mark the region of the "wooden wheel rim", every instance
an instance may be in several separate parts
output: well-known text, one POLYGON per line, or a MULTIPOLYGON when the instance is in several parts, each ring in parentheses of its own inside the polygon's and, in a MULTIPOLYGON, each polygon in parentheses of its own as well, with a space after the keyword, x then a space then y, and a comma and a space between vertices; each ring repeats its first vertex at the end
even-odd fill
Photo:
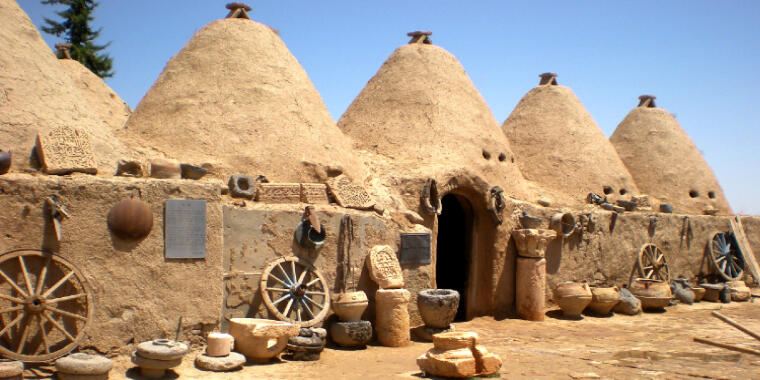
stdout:
POLYGON ((298 324, 305 327, 313 326, 323 321, 330 309, 330 298, 329 289, 323 276, 312 264, 295 256, 278 258, 271 262, 263 271, 260 282, 260 290, 264 303, 268 310, 272 314, 279 320, 298 324))
POLYGON ((44 362, 66 355, 79 345, 91 323, 93 311, 93 302, 92 295, 86 280, 80 271, 69 261, 57 255, 40 250, 26 249, 19 249, 0 254, 0 285, 9 287, 0 291, 0 299, 3 303, 0 313, 0 354, 11 359, 27 362, 44 362), (14 260, 19 272, 14 277, 20 280, 14 281, 8 271, 9 267, 14 268, 14 260), (29 263, 41 262, 39 272, 27 270, 29 263), (60 291, 72 286, 76 289, 76 294, 62 295, 60 291), (78 301, 76 311, 66 310, 69 301, 78 301), (29 334, 30 326, 34 333, 29 334))
POLYGON ((712 263, 714 268, 719 275, 726 280, 734 280, 742 276, 744 268, 744 260, 742 252, 740 251, 732 234, 721 232, 716 232, 711 239, 709 248, 712 263))
POLYGON ((638 268, 641 278, 661 280, 670 283, 669 270, 664 254, 655 244, 645 244, 640 250, 638 257, 638 268))

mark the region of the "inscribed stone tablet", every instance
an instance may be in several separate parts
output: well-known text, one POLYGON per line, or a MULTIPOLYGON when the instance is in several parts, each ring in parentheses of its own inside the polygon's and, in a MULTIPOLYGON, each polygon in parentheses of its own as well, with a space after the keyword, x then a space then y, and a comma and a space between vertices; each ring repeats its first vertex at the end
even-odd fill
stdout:
POLYGON ((49 174, 67 174, 73 172, 80 172, 92 174, 96 174, 97 171, 93 148, 89 135, 84 131, 66 126, 62 126, 53 129, 47 133, 38 133, 36 143, 36 150, 41 165, 44 171, 49 174))
POLYGON ((206 254, 206 200, 188 200, 168 199, 165 204, 165 253, 167 258, 205 258, 206 254))
POLYGON ((418 264, 431 264, 431 252, 430 233, 401 233, 401 239, 400 262, 405 264, 409 263, 418 264))
POLYGON ((400 265, 395 253, 391 247, 386 245, 380 245, 372 247, 368 256, 367 261, 368 270, 371 278, 376 282, 381 289, 388 289, 403 288, 404 284, 403 276, 400 265))
POLYGON ((265 203, 299 203, 301 198, 301 187, 299 183, 263 183, 259 185, 257 201, 265 203))
POLYGON ((305 203, 314 204, 328 204, 329 200, 327 194, 327 187, 325 184, 313 183, 301 183, 301 202, 305 203))
POLYGON ((336 202, 342 207, 360 209, 368 209, 372 208, 375 202, 365 189, 361 186, 352 183, 349 178, 344 175, 339 176, 328 180, 327 183, 328 188, 335 198, 336 202))

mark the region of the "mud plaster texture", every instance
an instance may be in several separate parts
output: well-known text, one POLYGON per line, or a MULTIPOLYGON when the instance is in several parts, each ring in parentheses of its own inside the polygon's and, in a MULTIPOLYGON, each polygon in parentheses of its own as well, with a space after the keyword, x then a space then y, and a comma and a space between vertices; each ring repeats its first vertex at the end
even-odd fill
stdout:
POLYGON ((669 112, 661 108, 636 107, 624 118, 610 138, 612 143, 642 192, 650 195, 665 203, 674 204, 674 212, 685 213, 702 214, 704 209, 717 208, 720 215, 730 215, 732 211, 712 170, 692 140, 669 112), (696 191, 696 197, 690 197, 690 191, 696 191), (709 192, 714 192, 714 199, 708 196, 709 192))
POLYGON ((81 347, 90 348, 102 353, 128 353, 130 344, 162 337, 174 337, 179 317, 183 318, 180 339, 200 347, 203 335, 217 326, 221 318, 222 288, 222 208, 220 202, 220 183, 200 183, 184 180, 133 179, 117 177, 107 179, 85 175, 63 176, 40 176, 12 173, 0 177, 0 224, 3 228, 0 238, 0 253, 17 248, 46 248, 72 262, 87 279, 94 297, 94 318, 81 347), (207 203, 206 259, 164 259, 163 208, 165 199, 205 199, 207 203), (106 221, 109 210, 120 200, 138 195, 150 206, 154 217, 152 233, 140 241, 118 239, 109 232, 106 221), (43 204, 46 197, 56 194, 71 216, 63 221, 63 240, 57 244, 52 226, 43 214, 43 204))
POLYGON ((617 195, 622 188, 630 194, 638 194, 637 186, 607 138, 577 97, 568 87, 555 85, 541 85, 532 89, 523 97, 503 124, 502 129, 511 143, 516 156, 516 162, 526 179, 546 188, 557 195, 544 194, 543 196, 556 204, 565 204, 576 205, 585 203, 588 192, 603 194, 603 186, 611 186, 617 195))
POLYGON ((112 118, 101 113, 102 109, 98 104, 92 105, 88 101, 96 95, 81 90, 78 83, 61 64, 41 37, 35 26, 14 0, 0 0, 0 13, 3 17, 0 26, 0 44, 6 52, 0 56, 0 134, 3 138, 0 149, 13 149, 13 171, 40 167, 32 153, 37 132, 45 133, 58 126, 65 125, 83 130, 91 135, 99 172, 111 174, 115 171, 116 160, 129 156, 126 147, 115 135, 112 126, 124 121, 124 115, 116 115, 112 118))
MULTIPOLYGON (((302 248, 294 240, 293 233, 301 218, 305 204, 270 204, 250 203, 243 207, 232 205, 224 205, 224 284, 225 290, 223 331, 226 327, 228 318, 239 317, 270 317, 260 295, 259 286, 261 274, 269 262, 280 257, 295 255, 313 263, 325 277, 332 294, 340 288, 338 242, 341 219, 345 213, 352 218, 354 225, 354 240, 351 247, 351 265, 354 270, 354 283, 357 289, 365 291, 371 304, 361 318, 365 320, 374 320, 374 295, 378 287, 370 278, 365 263, 365 257, 373 245, 390 245, 397 253, 400 247, 399 228, 375 213, 346 209, 331 205, 315 205, 316 212, 326 231, 325 244, 317 251, 302 248)), ((432 286, 432 270, 430 265, 402 265, 406 288, 413 294, 432 286)), ((413 301, 410 311, 413 320, 420 324, 421 319, 413 301)))
POLYGON ((136 108, 126 125, 125 140, 147 155, 162 156, 197 165, 208 164, 213 168, 208 176, 226 180, 231 174, 264 175, 272 182, 323 182, 327 172, 341 170, 355 180, 362 181, 367 173, 353 154, 350 142, 337 127, 303 68, 272 29, 262 24, 246 19, 231 18, 214 21, 200 29, 184 47, 167 64, 164 70, 136 108))

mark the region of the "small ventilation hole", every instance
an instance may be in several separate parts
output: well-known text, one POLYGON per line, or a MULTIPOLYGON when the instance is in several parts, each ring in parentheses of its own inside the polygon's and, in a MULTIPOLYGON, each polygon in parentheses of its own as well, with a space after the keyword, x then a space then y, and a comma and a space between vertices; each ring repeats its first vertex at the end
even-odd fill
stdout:
POLYGON ((689 195, 691 198, 695 198, 699 196, 699 192, 695 190, 691 190, 689 191, 689 195))
POLYGON ((482 156, 487 160, 491 158, 491 153, 484 149, 482 151, 482 156))
POLYGON ((608 195, 613 193, 614 191, 612 187, 610 186, 603 186, 603 191, 605 195, 608 195))
POLYGON ((710 191, 707 193, 709 198, 711 199, 715 199, 716 197, 716 193, 714 191, 710 191))
POLYGON ((622 187, 619 191, 620 196, 621 195, 623 195, 627 194, 627 189, 623 188, 622 187))
POLYGON ((506 154, 502 153, 500 153, 498 157, 498 160, 502 162, 506 160, 506 154))
POLYGON ((512 155, 511 158, 511 163, 514 163, 515 161, 514 155, 512 155))

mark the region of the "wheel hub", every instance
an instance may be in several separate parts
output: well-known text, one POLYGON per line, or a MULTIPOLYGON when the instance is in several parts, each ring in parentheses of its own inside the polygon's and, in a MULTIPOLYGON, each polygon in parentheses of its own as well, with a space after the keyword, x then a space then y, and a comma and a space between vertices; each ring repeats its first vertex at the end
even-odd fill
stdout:
POLYGON ((24 301, 24 308, 27 313, 38 314, 42 312, 45 308, 45 299, 35 295, 27 297, 24 301))
POLYGON ((296 297, 300 297, 299 298, 304 296, 306 292, 306 288, 303 284, 299 284, 294 286, 291 288, 291 294, 296 297))

